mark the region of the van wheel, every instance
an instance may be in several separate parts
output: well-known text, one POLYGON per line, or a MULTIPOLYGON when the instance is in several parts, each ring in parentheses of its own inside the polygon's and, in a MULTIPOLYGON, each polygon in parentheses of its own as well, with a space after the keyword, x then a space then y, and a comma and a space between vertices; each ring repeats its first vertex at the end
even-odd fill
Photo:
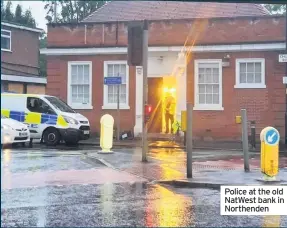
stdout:
POLYGON ((57 129, 53 128, 48 128, 43 134, 43 138, 46 145, 49 146, 56 146, 59 142, 61 137, 60 134, 57 129))

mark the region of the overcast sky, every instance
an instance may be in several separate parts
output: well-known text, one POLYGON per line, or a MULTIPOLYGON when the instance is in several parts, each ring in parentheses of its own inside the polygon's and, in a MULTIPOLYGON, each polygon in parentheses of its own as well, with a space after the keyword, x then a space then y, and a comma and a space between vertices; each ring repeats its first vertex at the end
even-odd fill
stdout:
POLYGON ((46 14, 46 10, 44 10, 45 3, 41 1, 12 1, 12 4, 13 12, 15 12, 15 9, 17 5, 18 4, 22 5, 23 9, 23 11, 30 8, 33 16, 35 18, 37 25, 38 28, 41 28, 47 31, 46 24, 47 22, 45 18, 46 14))

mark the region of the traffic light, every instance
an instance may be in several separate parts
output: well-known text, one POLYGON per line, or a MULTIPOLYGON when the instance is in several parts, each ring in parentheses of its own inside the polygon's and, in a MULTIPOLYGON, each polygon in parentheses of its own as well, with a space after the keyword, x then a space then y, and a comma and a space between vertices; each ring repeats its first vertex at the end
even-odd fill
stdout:
POLYGON ((148 104, 146 104, 145 107, 145 122, 148 122, 150 119, 152 112, 152 106, 148 104))
POLYGON ((128 65, 131 66, 140 66, 142 65, 143 49, 143 29, 141 24, 133 23, 134 24, 129 24, 128 31, 128 65))

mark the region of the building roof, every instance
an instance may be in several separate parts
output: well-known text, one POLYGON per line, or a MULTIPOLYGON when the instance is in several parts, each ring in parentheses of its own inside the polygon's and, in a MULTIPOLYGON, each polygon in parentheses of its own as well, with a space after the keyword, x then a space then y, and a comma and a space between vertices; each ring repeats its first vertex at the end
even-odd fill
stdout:
POLYGON ((38 28, 34 28, 26 26, 25 26, 18 24, 5 21, 1 21, 1 26, 5 26, 15 28, 29 31, 38 33, 42 33, 45 31, 42 29, 38 28))
POLYGON ((245 3, 230 3, 200 2, 156 1, 110 1, 87 17, 81 21, 84 22, 93 22, 97 23, 102 22, 127 21, 142 20, 168 20, 185 19, 208 18, 228 18, 233 17, 256 16, 261 16, 270 15, 266 8, 259 4, 245 3))

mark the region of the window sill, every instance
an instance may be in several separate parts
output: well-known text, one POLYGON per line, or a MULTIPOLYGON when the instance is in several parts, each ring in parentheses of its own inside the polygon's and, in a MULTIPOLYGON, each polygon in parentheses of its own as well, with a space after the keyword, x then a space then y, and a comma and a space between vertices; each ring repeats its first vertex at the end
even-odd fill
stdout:
POLYGON ((72 105, 74 104, 69 104, 69 105, 72 109, 79 110, 89 110, 93 109, 93 106, 89 105, 81 105, 77 104, 76 106, 76 104, 72 105))
MULTIPOLYGON (((107 105, 103 105, 102 108, 103 109, 108 110, 108 109, 112 110, 117 109, 117 105, 115 104, 116 105, 112 104, 113 105, 105 104, 107 105)), ((121 104, 119 107, 120 110, 129 110, 130 108, 130 106, 126 104, 121 104)))
POLYGON ((196 106, 192 109, 194 110, 203 111, 220 111, 224 110, 224 108, 220 106, 213 107, 211 106, 212 107, 208 106, 196 106))
POLYGON ((235 85, 234 88, 249 89, 262 89, 266 88, 266 85, 262 84, 237 84, 239 85, 235 85))
POLYGON ((12 53, 12 50, 5 49, 1 49, 1 51, 8 52, 12 53))

